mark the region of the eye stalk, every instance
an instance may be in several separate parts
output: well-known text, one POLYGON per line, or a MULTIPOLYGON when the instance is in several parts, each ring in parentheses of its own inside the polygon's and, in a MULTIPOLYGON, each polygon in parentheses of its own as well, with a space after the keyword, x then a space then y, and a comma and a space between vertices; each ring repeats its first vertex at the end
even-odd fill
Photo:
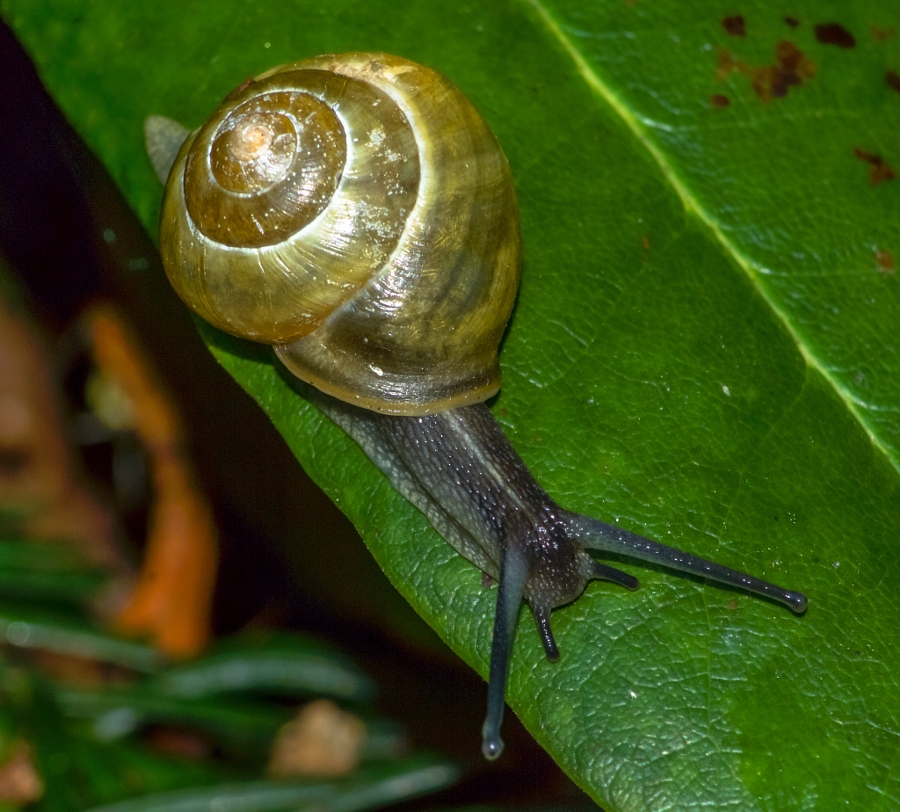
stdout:
POLYGON ((483 402, 500 389, 498 347, 518 290, 521 251, 518 208, 508 163, 489 128, 459 90, 434 70, 386 53, 326 55, 274 68, 235 90, 194 134, 160 116, 147 119, 148 153, 166 187, 161 224, 161 252, 167 273, 178 294, 201 317, 232 335, 273 345, 276 355, 293 374, 311 386, 309 398, 355 440, 401 494, 424 513, 438 532, 464 557, 499 584, 490 662, 487 714, 483 729, 483 753, 489 760, 500 756, 506 679, 521 603, 530 606, 548 660, 560 659, 551 627, 551 610, 576 599, 593 578, 637 590, 637 578, 594 559, 586 550, 612 553, 667 567, 778 601, 799 614, 806 610, 807 597, 560 507, 534 479, 483 402))

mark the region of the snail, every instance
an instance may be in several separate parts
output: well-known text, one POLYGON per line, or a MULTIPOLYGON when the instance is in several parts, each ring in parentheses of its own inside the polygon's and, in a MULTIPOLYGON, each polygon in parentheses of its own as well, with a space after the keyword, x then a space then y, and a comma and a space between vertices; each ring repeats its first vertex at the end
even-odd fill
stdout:
POLYGON ((315 403, 354 439, 400 493, 425 514, 440 534, 462 555, 498 584, 482 752, 495 759, 504 747, 500 736, 509 658, 522 600, 532 610, 548 660, 560 657, 549 622, 552 609, 575 600, 593 578, 635 590, 637 578, 594 559, 586 550, 618 554, 693 574, 778 601, 799 614, 806 610, 807 597, 560 507, 534 479, 484 402, 500 389, 498 347, 518 290, 521 249, 518 209, 510 168, 490 129, 461 91, 439 73, 402 58, 376 52, 322 56, 274 68, 237 88, 193 134, 164 118, 147 119, 148 152, 166 188, 161 217, 161 253, 168 277, 181 298, 200 316, 230 334, 272 345, 278 358, 296 377, 313 386, 315 403))

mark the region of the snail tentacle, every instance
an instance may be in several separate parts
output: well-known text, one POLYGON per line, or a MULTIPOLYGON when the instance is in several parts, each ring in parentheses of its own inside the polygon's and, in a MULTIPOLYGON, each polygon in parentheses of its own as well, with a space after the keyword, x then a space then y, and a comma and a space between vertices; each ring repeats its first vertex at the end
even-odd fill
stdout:
POLYGON ((786 606, 797 614, 805 613, 808 602, 806 596, 799 592, 789 590, 711 561, 693 555, 586 516, 576 516, 575 522, 585 548, 620 554, 651 563, 659 564, 667 568, 704 577, 712 581, 772 599, 786 606))
POLYGON ((546 658, 551 662, 558 662, 560 654, 552 632, 550 621, 550 614, 553 607, 541 606, 531 606, 532 610, 537 626, 540 638, 545 651, 546 658))
POLYGON ((640 586, 640 581, 635 577, 619 570, 599 562, 594 562, 591 573, 591 578, 597 580, 603 580, 615 583, 631 591, 636 591, 640 586))
MULTIPOLYGON (((482 730, 482 753, 489 760, 494 760, 502 754, 504 744, 500 734, 505 705, 505 690, 516 627, 526 584, 530 575, 526 553, 521 546, 510 543, 506 547, 501 564, 490 658, 487 711, 482 730)), ((548 624, 547 633, 555 650, 548 624)))

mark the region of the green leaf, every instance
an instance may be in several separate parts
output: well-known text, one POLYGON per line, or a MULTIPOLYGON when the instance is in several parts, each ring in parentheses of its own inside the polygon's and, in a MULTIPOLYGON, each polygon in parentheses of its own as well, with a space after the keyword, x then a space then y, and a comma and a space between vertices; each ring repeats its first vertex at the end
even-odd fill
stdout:
POLYGON ((83 809, 92 802, 89 782, 80 762, 80 742, 76 741, 64 724, 60 710, 51 691, 44 681, 35 675, 28 675, 25 679, 27 683, 26 690, 18 692, 14 699, 22 716, 29 743, 33 746, 35 753, 35 766, 42 782, 44 791, 38 807, 43 812, 67 812, 74 809, 83 809))
POLYGON ((135 795, 169 791, 187 786, 197 786, 235 780, 235 771, 234 765, 226 765, 209 760, 199 761, 159 755, 146 746, 130 742, 118 741, 109 744, 93 741, 84 737, 78 741, 78 760, 85 773, 90 779, 94 803, 109 803, 119 801, 135 795))
POLYGON ((370 700, 374 692, 374 684, 352 662, 334 650, 311 638, 300 635, 283 633, 258 639, 250 637, 231 639, 217 646, 217 650, 192 662, 168 668, 155 679, 160 692, 183 697, 200 697, 233 692, 272 692, 287 695, 318 696, 324 695, 350 701, 363 702, 370 700))
MULTIPOLYGON (((296 714, 294 709, 247 698, 194 696, 186 697, 168 694, 157 682, 150 682, 122 688, 106 688, 102 691, 78 689, 62 685, 55 685, 54 696, 63 713, 70 717, 90 720, 93 735, 102 741, 117 741, 148 725, 157 724, 200 730, 213 736, 236 756, 256 760, 267 752, 278 730, 296 714)), ((367 730, 360 755, 363 762, 394 758, 406 749, 406 739, 402 728, 392 721, 365 714, 361 716, 367 730)))
POLYGON ((259 702, 201 699, 187 699, 160 694, 150 686, 139 686, 116 689, 108 688, 101 692, 58 687, 54 695, 62 710, 69 716, 94 719, 94 732, 101 738, 111 740, 130 733, 144 724, 153 723, 197 728, 210 732, 232 744, 247 744, 258 750, 267 747, 280 726, 289 721, 291 715, 288 710, 259 702))
POLYGON ((41 608, 29 608, 24 604, 0 603, 0 639, 13 646, 39 649, 117 664, 140 671, 148 672, 156 670, 161 664, 161 657, 157 651, 149 647, 103 633, 87 620, 70 612, 65 613, 41 608))
MULTIPOLYGON (((221 764, 201 763, 162 757, 139 745, 118 741, 111 745, 94 740, 63 718, 64 709, 58 703, 59 693, 41 677, 20 669, 3 669, 0 673, 1 708, 10 710, 16 718, 16 736, 29 742, 35 750, 35 763, 44 786, 44 792, 38 808, 42 810, 66 810, 81 809, 133 795, 205 783, 220 782, 227 776, 221 764)), ((234 780, 234 767, 230 768, 228 779, 234 780)))
POLYGON ((93 597, 108 580, 108 576, 85 561, 73 548, 71 544, 41 541, 31 542, 21 539, 12 540, 0 539, 0 595, 25 597, 37 600, 58 600, 82 603, 93 597))
MULTIPOLYGON (((526 254, 522 289, 501 356, 506 382, 493 408, 539 481, 564 505, 808 593, 811 608, 802 619, 761 600, 658 570, 633 568, 644 588, 633 596, 601 583, 554 616, 562 662, 544 662, 533 623, 520 624, 508 695, 512 708, 569 774, 609 811, 722 806, 742 810, 828 809, 849 802, 868 810, 897 808, 900 786, 894 764, 900 743, 900 712, 894 699, 900 662, 896 544, 900 531, 900 295, 890 259, 900 253, 900 180, 875 180, 900 167, 900 98, 888 75, 900 71, 895 6, 875 1, 743 5, 745 37, 731 34, 722 19, 736 10, 711 2, 546 0, 241 3, 232 1, 134 3, 4 0, 4 8, 69 118, 108 165, 147 227, 154 232, 160 193, 140 140, 143 117, 161 113, 195 127, 233 86, 272 65, 323 52, 365 48, 396 52, 438 68, 460 85, 486 117, 511 160, 520 201, 526 254), (839 22, 855 37, 855 48, 839 48, 814 26, 839 22)), ((486 674, 495 593, 387 484, 350 440, 298 396, 266 351, 202 328, 203 335, 224 364, 265 409, 308 471, 357 525, 376 558, 405 597, 462 657, 486 674)))
POLYGON ((95 809, 91 812, 200 812, 225 809, 235 812, 279 812, 283 810, 314 810, 318 812, 352 812, 373 809, 419 796, 452 785, 458 776, 457 768, 432 758, 419 757, 394 764, 365 768, 344 781, 260 781, 193 788, 142 797, 95 809))

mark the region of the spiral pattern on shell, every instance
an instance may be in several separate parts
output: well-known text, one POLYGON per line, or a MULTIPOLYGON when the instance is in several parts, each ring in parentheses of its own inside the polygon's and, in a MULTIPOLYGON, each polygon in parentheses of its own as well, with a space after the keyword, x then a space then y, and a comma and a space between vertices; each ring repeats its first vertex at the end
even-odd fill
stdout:
POLYGON ((410 61, 385 54, 353 53, 312 59, 275 68, 233 92, 182 148, 169 176, 162 214, 161 244, 165 268, 178 294, 202 317, 229 333, 274 345, 279 357, 297 377, 340 399, 389 414, 427 414, 486 399, 499 389, 498 345, 514 301, 519 279, 520 247, 518 211, 508 163, 489 129, 462 93, 440 74, 410 61))

